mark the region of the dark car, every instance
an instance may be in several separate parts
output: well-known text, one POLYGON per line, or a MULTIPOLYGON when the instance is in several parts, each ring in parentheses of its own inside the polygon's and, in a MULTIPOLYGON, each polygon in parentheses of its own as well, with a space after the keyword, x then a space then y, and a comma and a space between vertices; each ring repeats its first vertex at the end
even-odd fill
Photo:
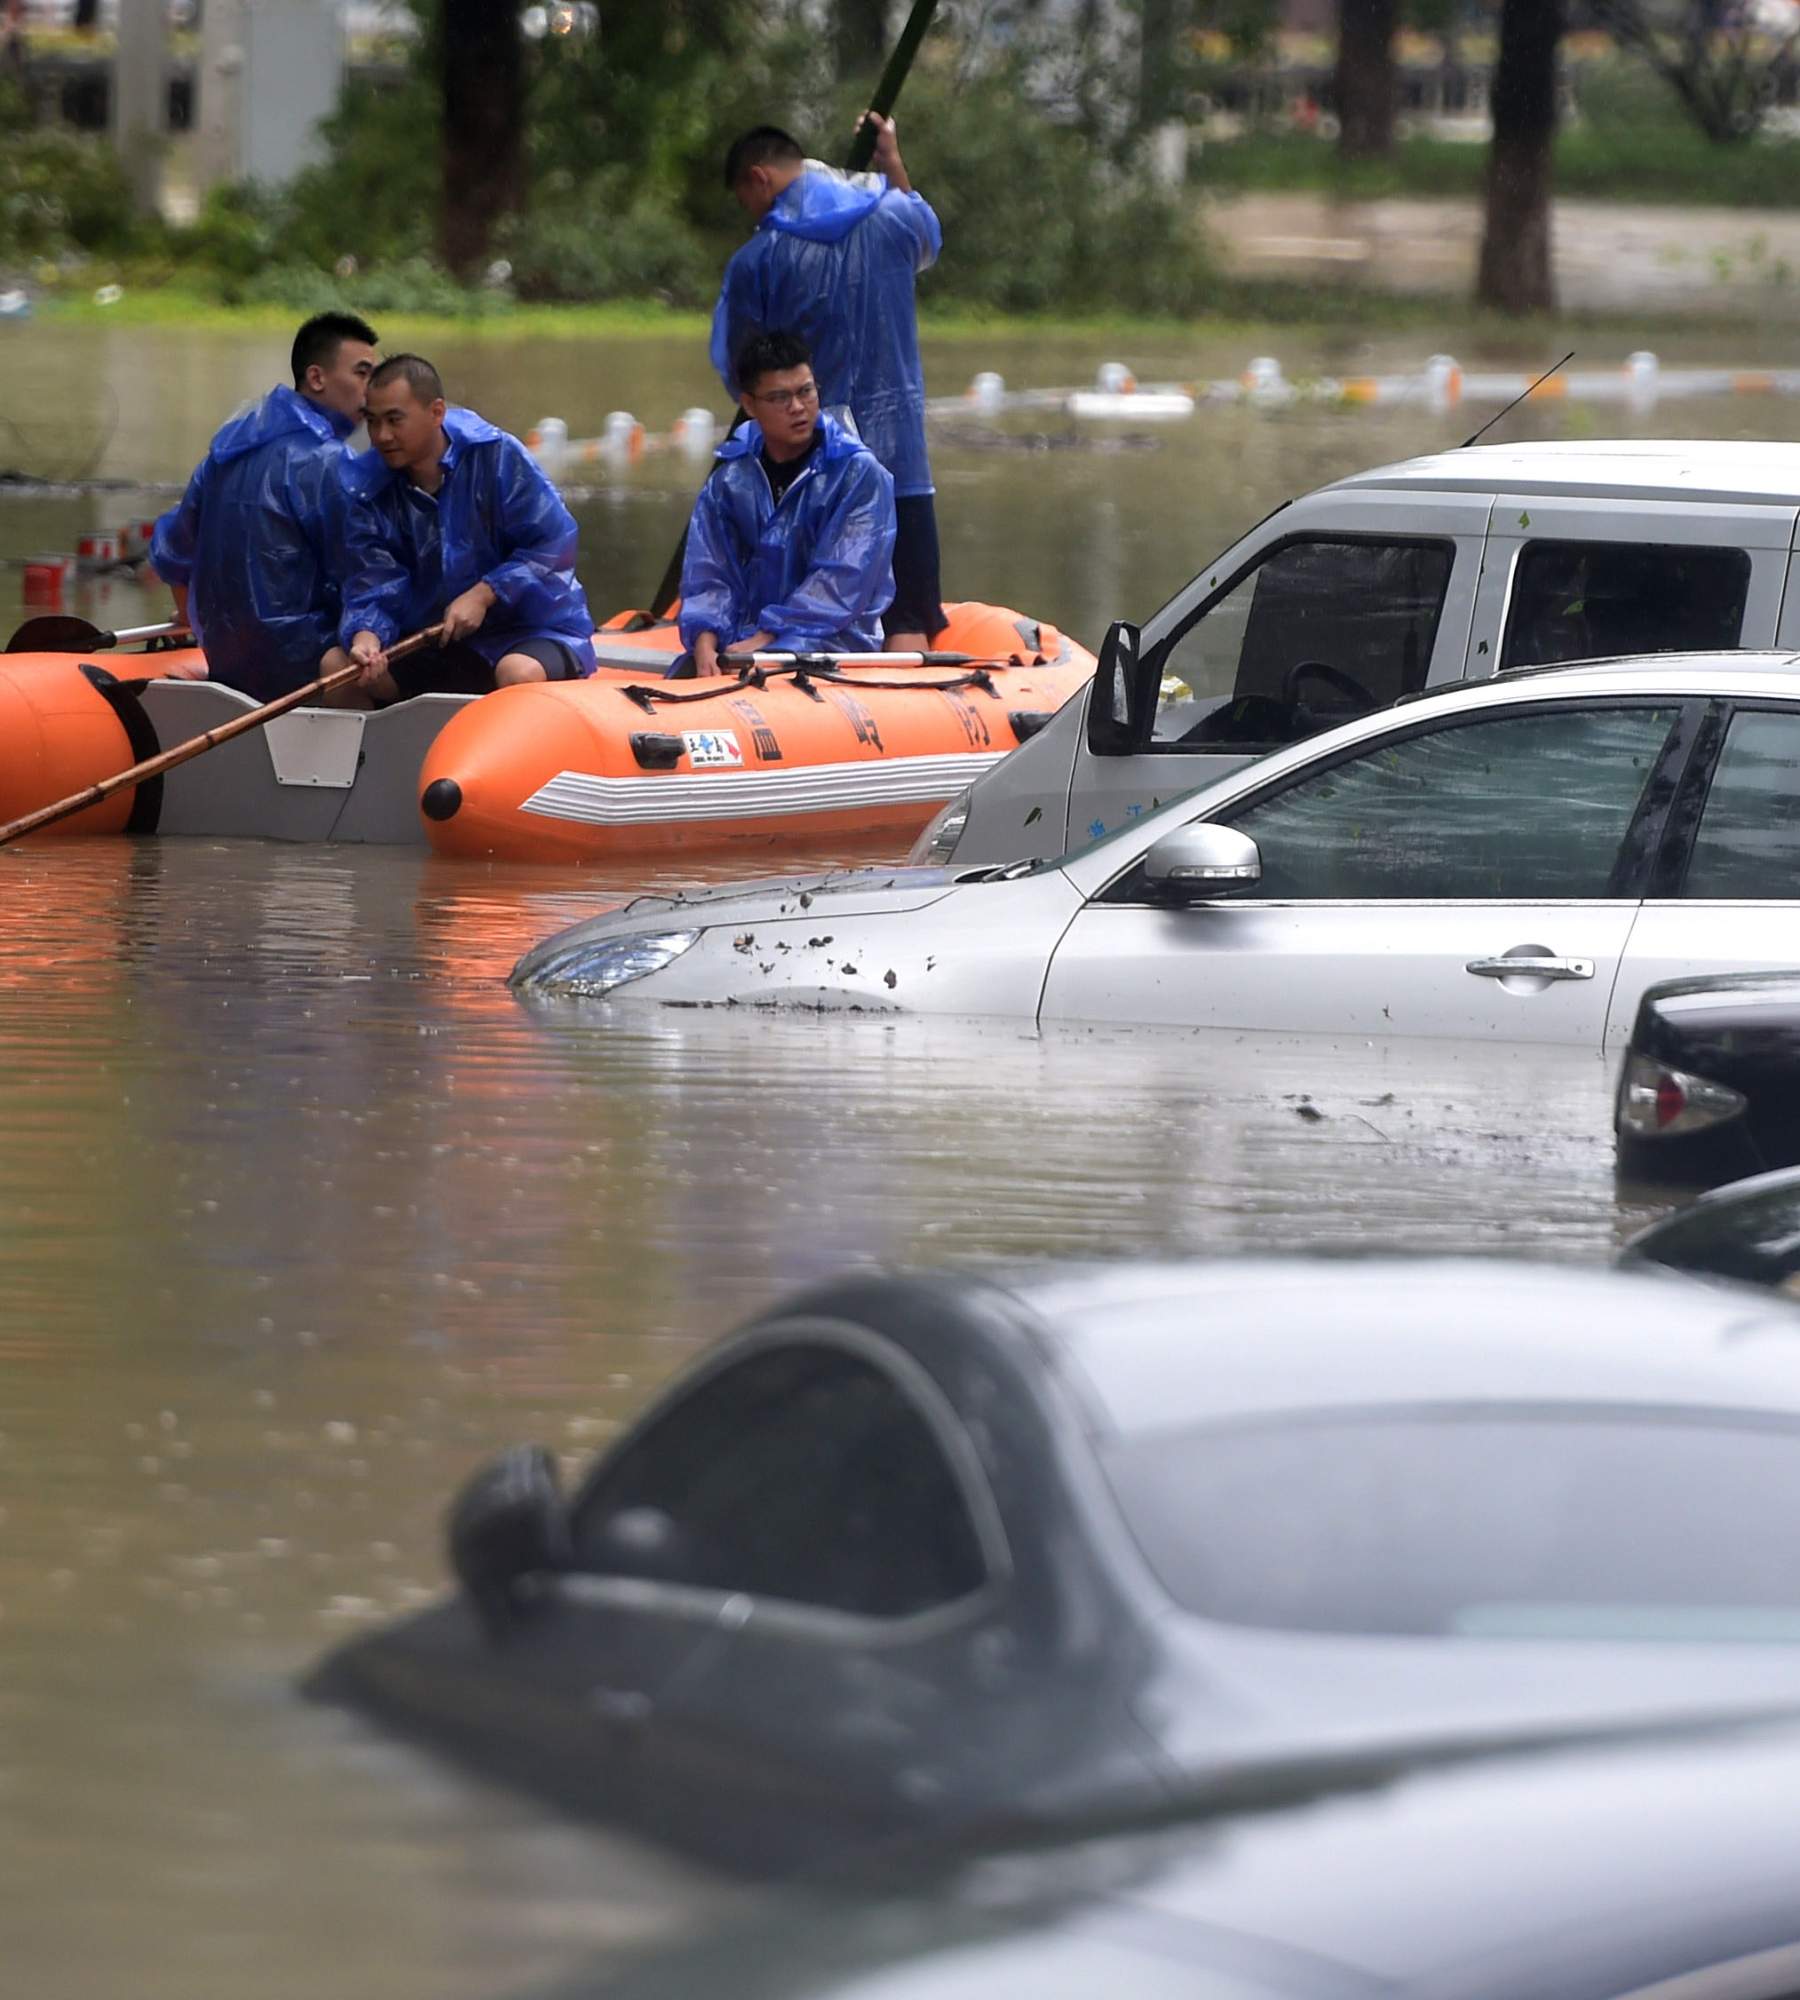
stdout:
POLYGON ((1787 1727, 1682 1734, 1486 1759, 1346 1768, 1309 1790, 1288 1781, 1176 1824, 997 1857, 883 1893, 778 1892, 754 1915, 630 1965, 595 1968, 539 1993, 535 2000, 1218 2000, 1791 2000, 1800 1989, 1800 1734, 1787 1727))
POLYGON ((1631 1178, 1706 1185, 1800 1163, 1800 976, 1790 973, 1745 973, 1672 980, 1650 986, 1640 1002, 1615 1101, 1618 1170, 1631 1178))
POLYGON ((454 1599, 332 1655, 317 1685, 565 1801, 750 1868, 777 1869, 869 1837, 1054 1824, 1099 1810, 1159 1811, 1227 1766, 1295 1755, 1485 1743, 1694 1715, 1800 1708, 1800 1327, 1784 1302, 1652 1276, 1496 1262, 1370 1258, 1063 1267, 1020 1278, 859 1275, 821 1286, 755 1320, 677 1381, 562 1502, 547 1454, 511 1453, 467 1488, 453 1516, 454 1599))

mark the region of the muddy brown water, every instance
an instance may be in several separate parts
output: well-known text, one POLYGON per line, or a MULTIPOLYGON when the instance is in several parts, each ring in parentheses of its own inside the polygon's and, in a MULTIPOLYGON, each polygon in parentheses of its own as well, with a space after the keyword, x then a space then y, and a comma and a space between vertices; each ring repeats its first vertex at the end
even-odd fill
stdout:
MULTIPOLYGON (((420 853, 173 841, 28 845, 0 855, 0 1931, 8 1988, 41 2000, 286 2000, 322 1994, 437 2000, 513 1993, 618 1941, 690 1924, 733 1892, 623 1838, 554 1818, 295 1696, 296 1677, 335 1639, 441 1588, 440 1515, 458 1480, 501 1444, 535 1437, 579 1464, 706 1340, 794 1285, 850 1264, 1384 1244, 1601 1259, 1658 1205, 1613 1183, 1601 1060, 1554 1051, 1028 1030, 1017 1025, 523 1010, 500 982, 520 948, 647 882, 742 872, 745 861, 583 874, 441 863, 420 853)), ((1144 612, 1278 498, 1347 468, 1442 442, 1456 419, 1227 412, 1116 450, 959 443, 937 457, 952 586, 1057 619, 1094 643, 1109 615, 1144 612)), ((61 332, 8 328, 13 443, 47 454, 58 422, 103 474, 178 481, 225 405, 275 379, 281 343, 61 332)), ((447 350, 457 392, 515 428, 555 411, 579 433, 619 406, 659 423, 706 392, 703 365, 638 343, 447 350)), ((643 597, 661 562, 692 474, 660 461, 582 500, 586 575, 597 607, 643 597)), ((993 365, 1021 384, 1085 380, 1116 341, 936 347, 934 387, 993 365)), ((154 500, 12 496, 0 501, 0 555, 61 546, 154 500)), ((1243 362, 1201 336, 1125 357, 1145 375, 1220 373, 1243 362)), ((1651 427, 1775 433, 1780 405, 1666 408, 1651 427)), ((121 586, 76 602, 114 622, 149 611, 154 593, 121 586)), ((1314 338, 1312 366, 1399 366, 1417 347, 1354 355, 1314 338)))

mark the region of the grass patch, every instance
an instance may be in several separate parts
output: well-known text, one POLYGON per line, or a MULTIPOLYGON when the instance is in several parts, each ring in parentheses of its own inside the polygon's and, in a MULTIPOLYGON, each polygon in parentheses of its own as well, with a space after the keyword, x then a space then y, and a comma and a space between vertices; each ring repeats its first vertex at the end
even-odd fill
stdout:
MULTIPOLYGON (((936 342, 986 343, 1010 337, 1086 334, 1165 339, 1174 327, 1228 337, 1290 327, 1377 332, 1417 332, 1437 347, 1493 336, 1518 341, 1539 325, 1547 343, 1568 332, 1635 348, 1661 333, 1704 334, 1710 322, 1687 312, 1660 317, 1638 311, 1607 316, 1560 312, 1537 321, 1508 318, 1453 300, 1299 282, 1221 279, 1205 313, 1085 312, 1018 314, 954 302, 921 301, 920 328, 936 342)), ((645 302, 615 301, 576 305, 511 302, 490 297, 467 315, 383 310, 379 320, 388 344, 427 344, 441 337, 512 342, 543 340, 662 341, 704 347, 710 323, 708 314, 645 302)), ((199 334, 290 333, 298 315, 291 307, 267 303, 223 305, 209 290, 178 278, 134 284, 128 272, 119 274, 124 296, 108 307, 94 303, 91 288, 40 299, 39 318, 62 325, 192 329, 199 334)), ((1739 316, 1722 311, 1715 325, 1721 332, 1742 330, 1739 316)))
MULTIPOLYGON (((1557 196, 1698 206, 1800 208, 1800 140, 1767 137, 1732 146, 1715 146, 1688 123, 1666 117, 1632 125, 1590 120, 1563 132, 1557 141, 1555 181, 1557 196)), ((1197 186, 1222 193, 1306 191, 1352 199, 1478 197, 1482 194, 1487 147, 1421 136, 1403 138, 1388 161, 1343 163, 1331 142, 1303 135, 1267 134, 1207 145, 1192 173, 1197 186)))

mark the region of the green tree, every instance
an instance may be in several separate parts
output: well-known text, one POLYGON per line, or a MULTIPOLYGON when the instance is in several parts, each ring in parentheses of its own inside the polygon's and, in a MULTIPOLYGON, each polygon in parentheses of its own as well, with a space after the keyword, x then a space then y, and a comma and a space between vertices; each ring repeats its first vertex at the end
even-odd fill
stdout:
POLYGON ((1756 133, 1783 74, 1791 74, 1800 53, 1800 18, 1786 31, 1769 32, 1752 8, 1726 10, 1717 0, 1589 0, 1588 10, 1595 23, 1609 30, 1619 47, 1642 58, 1667 85, 1701 131, 1717 144, 1737 144, 1756 133))

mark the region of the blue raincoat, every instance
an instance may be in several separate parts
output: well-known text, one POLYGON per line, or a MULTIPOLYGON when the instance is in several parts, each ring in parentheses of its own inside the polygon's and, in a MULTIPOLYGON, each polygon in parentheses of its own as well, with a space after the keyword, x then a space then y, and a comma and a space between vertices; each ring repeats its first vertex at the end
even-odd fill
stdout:
POLYGON ((913 295, 916 273, 933 263, 943 245, 939 219, 920 195, 893 191, 880 173, 849 174, 810 160, 727 264, 712 327, 710 358, 730 394, 738 395, 732 364, 747 339, 762 331, 798 332, 809 347, 825 408, 848 407, 864 442, 893 475, 898 498, 933 492, 924 428, 925 393, 913 295))
POLYGON ((759 424, 749 420, 719 447, 714 470, 700 492, 690 524, 682 573, 680 637, 689 650, 701 633, 716 632, 726 647, 760 630, 770 633, 772 650, 879 651, 882 641, 880 614, 893 599, 894 479, 860 440, 827 415, 822 417, 820 438, 809 461, 776 503, 762 460, 763 440, 759 424))
POLYGON ((317 677, 322 656, 335 641, 339 611, 335 564, 341 493, 337 477, 352 422, 282 385, 220 428, 178 505, 158 518, 151 547, 151 565, 162 580, 189 589, 188 615, 207 658, 210 677, 266 701, 317 677))
POLYGON ((482 581, 497 597, 482 625, 464 641, 493 663, 522 638, 555 637, 573 648, 584 675, 595 670, 592 617, 574 569, 577 525, 557 492, 521 442, 463 407, 446 409, 442 485, 429 495, 370 448, 345 464, 344 582, 339 640, 347 647, 358 632, 368 629, 387 644, 436 622, 452 599, 482 581))

